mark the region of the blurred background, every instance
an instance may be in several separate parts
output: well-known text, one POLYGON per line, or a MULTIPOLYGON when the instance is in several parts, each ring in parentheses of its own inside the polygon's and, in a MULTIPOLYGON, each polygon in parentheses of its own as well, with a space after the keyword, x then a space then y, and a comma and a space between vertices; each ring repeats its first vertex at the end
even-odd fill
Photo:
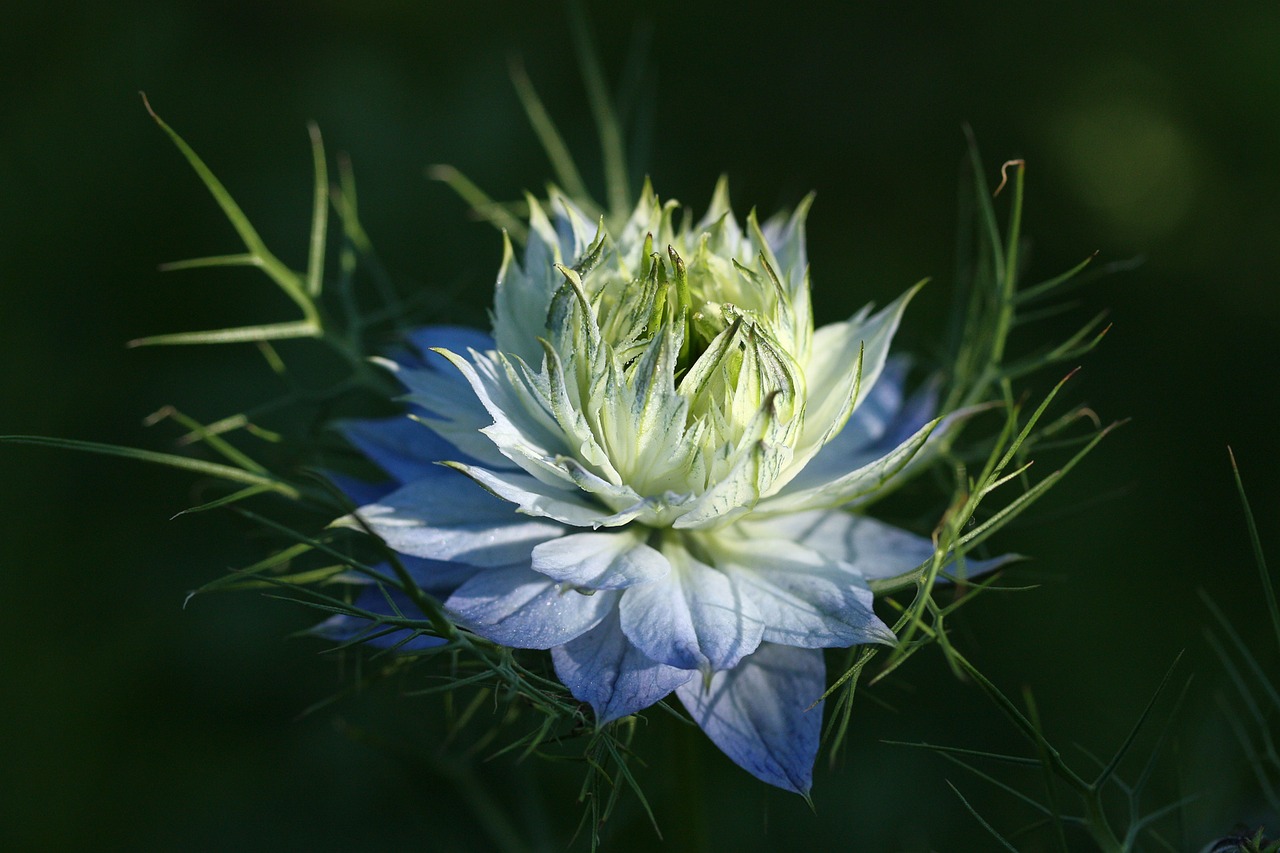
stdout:
MULTIPOLYGON (((935 280, 910 312, 899 340, 915 352, 937 352, 952 288, 965 123, 973 127, 993 180, 1003 159, 1027 159, 1028 279, 1048 278, 1096 251, 1100 262, 1143 261, 1078 293, 1079 307, 1022 334, 1018 347, 1057 340, 1102 308, 1115 326, 1066 393, 1109 420, 1132 418, 995 547, 1031 555, 1035 592, 979 600, 955 626, 960 647, 1010 694, 1032 689, 1049 735, 1082 770, 1120 743, 1178 652, 1175 688, 1195 675, 1147 806, 1199 793, 1167 835, 1173 849, 1193 849, 1236 824, 1271 820, 1214 697, 1239 705, 1202 634, 1212 617, 1195 592, 1206 589, 1274 672, 1275 657, 1225 449, 1234 447, 1270 553, 1280 560, 1280 455, 1276 450, 1280 235, 1280 11, 1274 4, 948 3, 588 3, 606 72, 618 80, 635 57, 647 64, 632 154, 661 193, 702 208, 720 172, 729 174, 736 207, 774 211, 817 191, 809 232, 819 322, 839 319, 869 299, 883 303, 925 275, 935 280)), ((520 56, 588 176, 600 175, 597 147, 562 5, 527 2, 19 2, 7 6, 0 38, 0 434, 41 434, 172 450, 175 428, 142 426, 142 418, 166 403, 208 422, 277 391, 253 348, 125 350, 124 342, 147 334, 291 318, 290 305, 249 271, 158 273, 159 262, 239 251, 235 235, 177 152, 142 110, 138 90, 198 150, 286 263, 304 266, 311 183, 306 121, 318 121, 331 153, 347 151, 356 167, 363 223, 396 279, 431 290, 436 318, 482 325, 501 242, 423 169, 450 162, 500 199, 540 190, 550 173, 509 81, 508 60, 520 56)), ((194 501, 190 476, 125 462, 24 446, 0 446, 0 666, 0 847, 18 850, 565 850, 575 825, 578 766, 466 757, 467 739, 444 746, 439 698, 397 698, 394 685, 375 685, 303 717, 302 712, 353 684, 354 670, 297 633, 315 617, 257 594, 200 597, 183 610, 186 592, 270 547, 230 514, 168 518, 194 501)), ((815 808, 757 782, 702 744, 700 830, 690 820, 669 723, 655 715, 639 734, 640 774, 666 837, 660 849, 765 850, 989 850, 994 844, 947 786, 950 779, 989 821, 1009 833, 1035 819, 1010 797, 928 752, 883 743, 892 738, 1029 752, 974 686, 957 682, 931 651, 859 699, 846 760, 816 773, 815 808)), ((659 843, 632 799, 606 828, 607 850, 655 850, 659 843)), ((1001 777, 1038 795, 1036 775, 1001 777)), ((1026 387, 1039 394, 1058 376, 1039 376, 1026 387)))

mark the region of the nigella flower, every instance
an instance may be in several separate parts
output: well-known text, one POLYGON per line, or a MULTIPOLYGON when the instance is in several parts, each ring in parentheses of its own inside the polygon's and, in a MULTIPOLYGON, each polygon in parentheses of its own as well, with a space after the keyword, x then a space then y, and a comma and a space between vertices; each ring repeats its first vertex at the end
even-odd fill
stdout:
MULTIPOLYGON (((909 572, 933 554, 933 543, 852 511, 895 483, 938 426, 929 392, 904 399, 905 361, 889 359, 889 346, 913 289, 883 309, 814 330, 804 232, 808 200, 792 215, 742 225, 733 217, 723 181, 702 221, 677 227, 678 205, 660 202, 647 185, 630 219, 613 232, 590 220, 569 198, 553 193, 549 215, 531 199, 530 234, 521 264, 507 240, 493 305, 493 335, 447 327, 422 329, 409 341, 420 351, 383 362, 405 386, 412 418, 346 424, 345 434, 399 484, 358 508, 359 518, 403 556, 422 587, 440 596, 454 621, 483 638, 515 648, 550 650, 558 677, 603 723, 636 713, 674 692, 694 720, 729 758, 765 782, 805 794, 818 747, 825 682, 823 648, 894 642, 893 632, 875 613, 868 581, 909 572)), ((361 604, 387 612, 386 596, 369 591, 361 604)), ((351 620, 339 617, 322 630, 350 636, 351 620)))

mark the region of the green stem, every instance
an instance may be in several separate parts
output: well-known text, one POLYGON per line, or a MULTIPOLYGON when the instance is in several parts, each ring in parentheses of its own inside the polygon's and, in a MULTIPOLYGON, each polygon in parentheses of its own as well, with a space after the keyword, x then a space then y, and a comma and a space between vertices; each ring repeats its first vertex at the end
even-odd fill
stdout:
POLYGON ((1126 847, 1115 835, 1105 815, 1101 800, 1101 791, 1092 787, 1089 792, 1083 798, 1086 812, 1085 816, 1089 833, 1099 848, 1106 853, 1125 853, 1126 847))
POLYGON ((1017 165, 1014 180, 1014 198, 1011 210, 1008 235, 1006 241, 1006 254, 1001 285, 1001 305, 997 321, 997 329, 993 343, 993 362, 998 364, 1002 361, 1007 340, 1014 316, 1017 276, 1018 248, 1020 237, 1024 187, 1025 164, 1020 161, 1013 161, 1004 165, 1017 165))

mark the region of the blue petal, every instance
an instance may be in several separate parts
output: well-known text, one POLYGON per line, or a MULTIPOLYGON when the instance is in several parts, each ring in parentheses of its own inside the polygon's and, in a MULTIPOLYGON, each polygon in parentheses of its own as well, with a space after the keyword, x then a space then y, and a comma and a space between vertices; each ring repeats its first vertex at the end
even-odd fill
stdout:
POLYGON ((398 484, 389 480, 373 483, 343 474, 326 470, 323 475, 342 492, 356 506, 375 502, 394 491, 398 484))
POLYGON ((544 575, 521 565, 483 571, 461 586, 446 602, 446 607, 460 624, 477 634, 494 642, 515 648, 546 649, 566 643, 599 624, 616 604, 618 593, 607 591, 585 594, 551 580, 544 575))
MULTIPOLYGON (((355 615, 337 614, 310 629, 311 633, 341 643, 356 641, 381 649, 394 648, 398 651, 416 651, 441 645, 446 642, 441 638, 418 633, 408 628, 389 630, 387 626, 378 626, 372 621, 355 615)), ((409 597, 398 590, 371 585, 359 591, 353 605, 379 615, 421 619, 425 617, 409 597)))
POLYGON ((474 346, 481 349, 492 348, 493 341, 486 333, 458 327, 430 326, 411 331, 404 345, 392 353, 393 359, 381 361, 411 393, 406 399, 410 407, 405 416, 376 420, 349 420, 339 422, 336 427, 346 439, 401 484, 417 478, 426 467, 441 460, 503 464, 505 460, 478 431, 490 423, 486 412, 468 388, 465 378, 442 357, 429 351, 432 346, 474 346), (418 385, 433 390, 433 395, 413 394, 418 385), (429 404, 435 404, 444 414, 434 414, 429 404))
POLYGON ((597 627, 564 645, 555 647, 551 651, 557 675, 576 698, 592 705, 597 721, 601 725, 643 710, 666 696, 673 690, 696 676, 695 672, 658 663, 647 657, 630 642, 622 631, 617 611, 613 610, 597 627))
POLYGON ((670 544, 662 550, 674 569, 665 577, 650 583, 633 586, 623 591, 620 606, 621 626, 628 638, 649 657, 661 663, 683 669, 717 670, 731 668, 760 644, 764 629, 760 615, 752 600, 744 595, 731 577, 695 559, 682 548, 670 544))
POLYGON ((457 450, 433 430, 422 423, 402 415, 378 420, 349 420, 337 422, 336 427, 343 437, 401 485, 427 475, 440 459, 457 459, 457 450))
POLYGON ((735 763, 766 783, 807 796, 812 784, 812 768, 819 747, 823 704, 817 701, 825 690, 825 668, 821 651, 766 643, 732 670, 715 673, 705 687, 701 678, 689 682, 675 690, 682 703, 710 739, 735 763))
MULTIPOLYGON (((458 562, 431 560, 404 555, 400 555, 400 561, 413 580, 420 588, 437 597, 443 599, 484 569, 479 567, 458 562)), ((379 566, 380 570, 388 574, 392 572, 390 566, 379 566)))
POLYGON ((393 355, 394 360, 405 367, 414 369, 425 368, 440 370, 452 376, 457 376, 431 350, 438 348, 448 349, 456 353, 465 354, 469 348, 484 352, 493 349, 495 345, 492 336, 485 332, 473 328, 452 326, 433 326, 418 327, 406 336, 406 342, 411 346, 411 350, 398 352, 393 355))
POLYGON ((448 468, 433 466, 429 475, 397 490, 375 503, 361 507, 356 513, 397 552, 424 558, 465 563, 485 568, 521 563, 528 564, 530 552, 535 545, 563 534, 564 526, 548 521, 534 520, 516 513, 514 506, 492 495, 460 474, 448 468))

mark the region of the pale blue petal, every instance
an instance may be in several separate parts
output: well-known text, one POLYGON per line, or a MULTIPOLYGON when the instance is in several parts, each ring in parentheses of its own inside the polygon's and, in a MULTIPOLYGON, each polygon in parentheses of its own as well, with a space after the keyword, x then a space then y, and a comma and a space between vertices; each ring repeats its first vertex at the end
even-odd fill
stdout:
MULTIPOLYGON (((841 510, 823 510, 797 513, 753 521, 742 526, 748 535, 785 538, 846 564, 867 580, 895 577, 912 570, 933 557, 936 548, 931 540, 868 517, 841 510)), ((992 570, 1014 559, 1017 555, 1008 555, 986 560, 966 559, 963 569, 965 577, 973 577, 992 570)), ((954 565, 944 570, 950 574, 958 574, 962 571, 954 565)))
POLYGON ((681 548, 669 546, 662 550, 674 568, 668 576, 654 582, 630 587, 621 593, 620 613, 622 629, 637 647, 655 661, 683 669, 716 670, 730 668, 757 647, 763 635, 763 624, 755 604, 741 592, 728 575, 698 561, 681 548))
MULTIPOLYGON (((311 633, 342 644, 357 641, 376 648, 385 649, 394 648, 398 651, 417 651, 445 644, 442 638, 419 633, 409 628, 391 629, 359 616, 346 614, 336 614, 310 629, 311 633)), ((386 616, 425 620, 426 618, 402 591, 371 585, 360 590, 353 602, 354 606, 366 611, 386 616)))
MULTIPOLYGON (((407 399, 412 405, 410 414, 425 418, 430 426, 476 460, 490 464, 500 456, 486 439, 466 441, 464 436, 477 432, 491 422, 486 411, 469 387, 465 377, 434 349, 441 348, 460 353, 466 353, 473 349, 479 352, 493 350, 494 340, 487 333, 464 327, 442 326, 426 326, 410 332, 405 340, 408 345, 393 355, 393 363, 388 365, 411 393, 407 399), (457 444, 460 439, 465 441, 465 447, 457 444)), ((449 448, 447 452, 432 459, 458 459, 456 450, 449 448)))
POLYGON ((532 550, 532 568, 552 579, 591 589, 616 589, 657 580, 670 573, 670 565, 664 556, 646 543, 648 528, 632 527, 618 532, 578 533, 544 542, 532 550))
MULTIPOLYGON (((884 433, 879 438, 879 443, 887 450, 900 444, 935 416, 938 410, 939 384, 938 378, 934 377, 904 401, 895 414, 884 433)), ((946 433, 949 423, 956 419, 958 412, 946 416, 935 431, 939 436, 946 433)))
POLYGON ((875 614, 872 608, 873 596, 864 579, 850 567, 811 549, 787 540, 753 538, 729 543, 719 543, 713 553, 717 566, 733 576, 739 588, 754 604, 764 623, 763 641, 807 648, 844 647, 869 643, 895 643, 894 634, 875 614))
POLYGON ((810 194, 789 217, 779 213, 763 225, 762 231, 779 264, 778 274, 787 282, 789 291, 795 293, 804 286, 804 277, 808 270, 808 260, 806 250, 805 223, 813 198, 810 194))
POLYGON ((602 725, 645 709, 697 675, 694 671, 660 664, 647 657, 631 643, 622 631, 618 614, 615 609, 596 627, 564 645, 552 648, 551 652, 557 675, 576 698, 592 705, 598 724, 602 725))
POLYGON ((877 405, 875 395, 866 402, 876 420, 874 427, 863 419, 864 408, 859 408, 842 432, 829 441, 777 495, 789 500, 784 504, 796 510, 824 504, 822 500, 799 501, 795 496, 802 492, 830 492, 832 484, 847 472, 862 471, 888 473, 877 481, 877 485, 845 501, 851 506, 862 506, 887 494, 936 459, 937 453, 968 418, 991 407, 982 405, 957 410, 940 419, 933 420, 937 407, 937 384, 931 381, 900 404, 887 421, 882 419, 886 410, 877 405), (887 468, 876 463, 883 459, 894 460, 894 466, 887 468), (906 450, 905 464, 900 464, 906 450))
MULTIPOLYGON (((876 492, 868 493, 850 503, 849 506, 864 506, 887 494, 935 461, 940 451, 969 418, 993 407, 990 405, 976 405, 952 412, 941 418, 929 433, 923 445, 912 455, 907 464, 892 474, 876 492)), ((877 455, 891 452, 894 446, 907 440, 914 430, 921 428, 936 410, 936 387, 930 386, 918 392, 907 402, 898 418, 882 439, 867 449, 863 458, 852 460, 854 464, 873 458, 877 455)))
POLYGON ((685 707, 707 735, 731 760, 764 782, 807 796, 812 784, 812 770, 820 742, 823 703, 818 701, 825 689, 825 668, 821 650, 796 648, 766 643, 731 670, 714 674, 706 686, 700 678, 688 682, 675 690, 685 707))
MULTIPOLYGON (((506 462, 483 436, 469 443, 484 451, 481 457, 470 457, 433 429, 408 415, 429 415, 423 407, 411 404, 411 411, 405 415, 382 419, 340 421, 334 426, 352 445, 381 468, 399 485, 424 475, 429 466, 440 460, 506 462)), ((383 362, 402 380, 411 373, 430 375, 435 382, 449 388, 447 396, 454 401, 450 408, 453 413, 466 408, 466 399, 472 396, 464 378, 442 358, 429 351, 429 347, 448 344, 492 347, 492 339, 482 332, 458 327, 428 326, 410 332, 404 346, 398 348, 391 362, 383 362)), ((395 485, 367 484, 339 475, 333 481, 357 504, 371 503, 391 491, 395 485)), ((489 423, 486 412, 477 400, 470 403, 483 420, 470 424, 472 434, 489 423)))
POLYGON ((356 512, 394 551, 429 559, 460 562, 486 568, 522 562, 527 565, 532 548, 540 543, 564 534, 566 528, 554 522, 533 519, 516 513, 514 506, 493 495, 453 470, 436 465, 429 475, 399 489, 374 503, 362 507, 356 512))
POLYGON ((618 592, 604 591, 584 594, 565 584, 560 584, 524 566, 511 566, 481 572, 464 584, 446 601, 446 608, 460 625, 491 641, 514 648, 546 649, 566 643, 596 626, 616 605, 618 592))
MULTIPOLYGON (((934 418, 937 408, 938 384, 931 381, 904 402, 899 400, 900 406, 883 425, 878 434, 857 433, 846 439, 845 433, 854 427, 863 410, 858 411, 843 432, 824 447, 811 463, 819 470, 853 470, 864 466, 890 453, 920 430, 934 418)), ((895 480, 908 470, 915 470, 920 464, 934 458, 932 451, 940 447, 942 440, 947 437, 968 417, 986 407, 975 407, 957 411, 941 419, 929 434, 924 444, 902 471, 894 475, 895 480)))
MULTIPOLYGON (((486 569, 462 563, 423 559, 399 553, 398 559, 415 585, 441 601, 473 576, 486 569)), ((343 577, 354 584, 375 585, 378 581, 366 575, 354 573, 343 577)), ((372 568, 382 577, 396 577, 396 573, 390 563, 379 563, 372 568)))

